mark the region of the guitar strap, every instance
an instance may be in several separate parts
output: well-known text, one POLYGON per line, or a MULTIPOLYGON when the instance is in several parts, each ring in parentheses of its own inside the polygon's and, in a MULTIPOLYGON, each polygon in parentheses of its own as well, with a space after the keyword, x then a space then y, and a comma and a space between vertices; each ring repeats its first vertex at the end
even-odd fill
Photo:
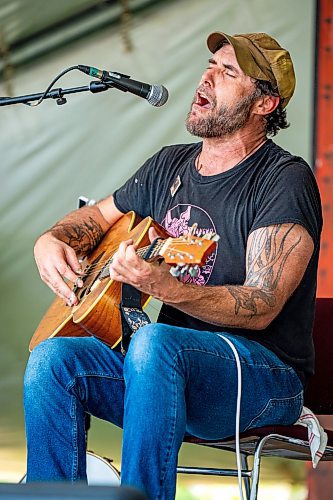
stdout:
POLYGON ((126 354, 132 335, 141 327, 151 323, 151 322, 147 314, 142 310, 141 301, 141 293, 135 288, 130 285, 123 283, 122 285, 121 302, 119 306, 121 317, 122 330, 121 351, 124 356, 126 354))
MULTIPOLYGON (((130 285, 123 283, 122 285, 121 300, 119 307, 121 315, 122 332, 121 349, 122 354, 125 355, 128 349, 131 338, 136 331, 141 327, 151 323, 151 322, 147 314, 142 310, 141 301, 141 293, 135 288, 130 285)), ((145 261, 156 255, 156 244, 160 238, 156 238, 147 249, 142 257, 145 261)))

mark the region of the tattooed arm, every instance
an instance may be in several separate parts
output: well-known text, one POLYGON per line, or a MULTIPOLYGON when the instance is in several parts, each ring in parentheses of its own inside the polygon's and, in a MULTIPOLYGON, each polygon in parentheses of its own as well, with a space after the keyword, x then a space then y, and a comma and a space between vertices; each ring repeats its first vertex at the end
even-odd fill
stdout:
POLYGON ((246 278, 244 284, 239 286, 231 285, 212 287, 197 287, 191 286, 188 295, 186 287, 181 291, 179 299, 175 297, 167 303, 205 321, 221 325, 253 329, 264 329, 279 313, 290 296, 299 284, 303 276, 313 252, 314 245, 312 239, 308 233, 302 226, 295 224, 281 224, 260 228, 250 234, 247 244, 246 267, 246 278))
POLYGON ((64 279, 80 284, 80 264, 78 258, 88 254, 99 242, 105 233, 122 214, 115 206, 111 195, 94 206, 87 206, 70 213, 39 237, 35 245, 34 252, 36 263, 42 279, 58 296, 62 298, 70 305, 75 305, 78 301, 64 279))
POLYGON ((94 207, 81 207, 80 212, 76 211, 70 214, 50 228, 47 232, 59 240, 65 243, 75 250, 76 254, 80 256, 88 254, 100 241, 108 228, 105 221, 101 218, 101 214, 98 208, 94 207))
POLYGON ((250 324, 257 319, 260 325, 262 319, 264 328, 279 313, 283 306, 300 282, 313 252, 313 241, 305 229, 301 226, 294 224, 283 224, 260 228, 251 234, 248 241, 246 262, 247 270, 244 286, 226 286, 234 300, 235 314, 249 314, 249 320, 250 324))

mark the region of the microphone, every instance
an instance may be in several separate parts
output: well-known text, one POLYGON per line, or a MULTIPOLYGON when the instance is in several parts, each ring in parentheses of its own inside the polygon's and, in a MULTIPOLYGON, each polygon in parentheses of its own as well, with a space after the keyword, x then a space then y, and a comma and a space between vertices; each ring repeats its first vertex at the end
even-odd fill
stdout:
POLYGON ((124 92, 129 92, 145 99, 153 106, 162 106, 167 102, 168 96, 168 91, 163 85, 152 85, 131 79, 129 75, 125 75, 121 73, 107 71, 84 65, 78 65, 77 68, 84 73, 97 78, 106 83, 124 92))

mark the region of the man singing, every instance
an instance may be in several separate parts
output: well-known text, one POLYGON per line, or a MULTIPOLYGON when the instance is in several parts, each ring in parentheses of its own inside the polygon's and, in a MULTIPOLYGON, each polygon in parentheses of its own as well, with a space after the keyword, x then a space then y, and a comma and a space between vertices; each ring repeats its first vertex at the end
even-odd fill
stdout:
POLYGON ((185 434, 210 439, 220 439, 234 435, 237 388, 237 371, 234 353, 225 338, 232 342, 240 357, 242 376, 240 430, 271 424, 293 424, 301 414, 304 388, 314 366, 312 335, 319 245, 322 222, 319 193, 311 169, 302 158, 292 155, 267 138, 288 126, 285 109, 294 92, 295 77, 290 54, 266 33, 255 33, 230 36, 216 31, 209 35, 207 43, 211 56, 199 84, 186 121, 187 130, 203 141, 184 145, 167 146, 150 158, 120 189, 94 206, 84 207, 66 216, 38 239, 35 246, 35 257, 42 279, 72 307, 79 301, 67 283, 83 284, 78 256, 90 251, 123 213, 133 210, 142 217, 150 216, 175 236, 188 233, 193 223, 197 224, 196 235, 214 230, 220 237, 217 249, 195 277, 186 274, 178 279, 170 275, 168 266, 145 262, 136 254, 132 240, 122 242, 110 265, 110 279, 129 285, 164 302, 158 322, 139 329, 132 338, 126 356, 93 337, 48 339, 37 346, 30 356, 25 378, 25 405, 28 454, 28 481, 45 480, 79 481, 86 478, 84 415, 89 413, 123 428, 121 483, 141 489, 151 499, 171 499, 175 497, 177 456, 185 434))

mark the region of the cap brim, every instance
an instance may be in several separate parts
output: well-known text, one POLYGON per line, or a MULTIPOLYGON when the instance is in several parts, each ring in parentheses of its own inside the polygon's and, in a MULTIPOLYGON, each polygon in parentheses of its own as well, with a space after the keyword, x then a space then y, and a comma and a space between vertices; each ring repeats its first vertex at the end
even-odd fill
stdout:
POLYGON ((231 41, 228 39, 231 38, 227 34, 220 32, 213 32, 208 36, 207 41, 207 45, 209 49, 212 53, 216 52, 217 49, 221 43, 225 40, 226 40, 232 45, 231 41))

